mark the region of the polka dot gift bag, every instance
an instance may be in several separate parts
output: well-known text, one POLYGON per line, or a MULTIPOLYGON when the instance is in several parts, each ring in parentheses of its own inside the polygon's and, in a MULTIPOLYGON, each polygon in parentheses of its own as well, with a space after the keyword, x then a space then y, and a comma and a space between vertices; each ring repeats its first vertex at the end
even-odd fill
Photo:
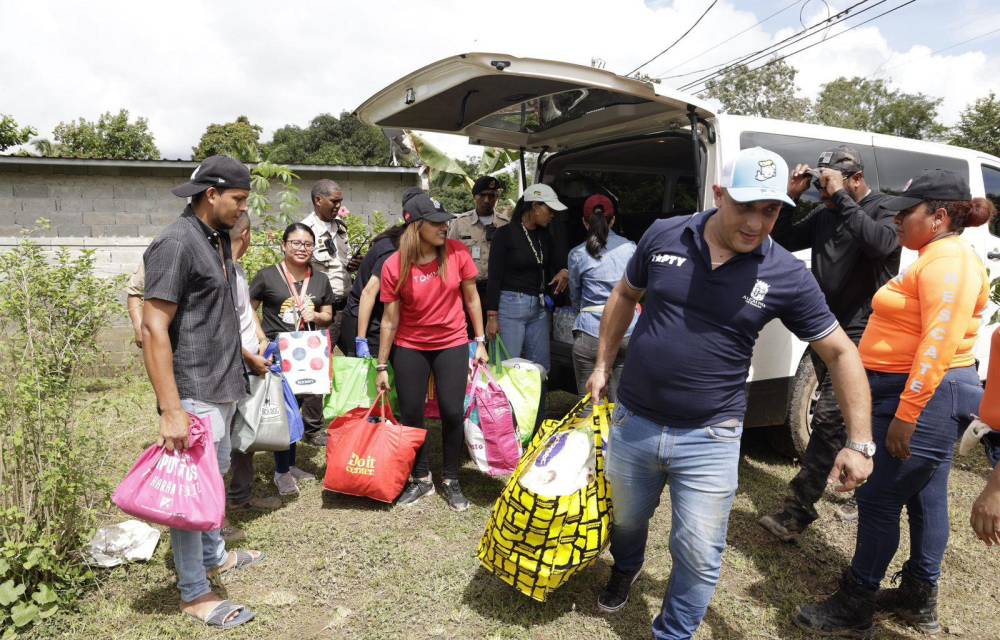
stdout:
POLYGON ((277 339, 281 362, 282 373, 295 395, 310 394, 327 395, 331 390, 330 364, 331 345, 328 330, 281 332, 277 339))

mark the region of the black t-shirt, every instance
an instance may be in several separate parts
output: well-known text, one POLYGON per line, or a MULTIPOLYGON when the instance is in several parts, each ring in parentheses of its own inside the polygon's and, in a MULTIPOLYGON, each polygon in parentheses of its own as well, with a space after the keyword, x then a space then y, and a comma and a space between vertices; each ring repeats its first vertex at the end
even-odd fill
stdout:
MULTIPOLYGON (((295 307, 295 303, 283 274, 277 265, 262 269, 257 273, 250 285, 250 299, 261 301, 263 308, 263 330, 268 339, 274 339, 278 333, 296 331, 293 314, 295 307)), ((313 270, 305 296, 307 308, 310 304, 318 311, 322 306, 334 304, 334 296, 328 278, 324 273, 313 270)), ((295 282, 296 292, 301 288, 302 281, 295 282)))
MULTIPOLYGON (((358 272, 346 304, 345 312, 357 319, 359 315, 359 306, 361 293, 371 277, 380 278, 383 266, 386 261, 397 249, 390 238, 382 238, 373 245, 367 253, 360 264, 358 272)), ((378 337, 383 310, 383 305, 378 295, 373 307, 370 321, 366 334, 370 339, 378 337)), ((351 336, 352 341, 355 336, 351 336)))
POLYGON ((489 261, 486 309, 498 310, 501 291, 512 291, 536 296, 545 291, 547 283, 561 270, 566 267, 567 253, 556 240, 549 229, 539 228, 526 232, 519 222, 514 221, 497 229, 492 241, 489 261), (542 265, 538 264, 537 253, 541 251, 542 265))

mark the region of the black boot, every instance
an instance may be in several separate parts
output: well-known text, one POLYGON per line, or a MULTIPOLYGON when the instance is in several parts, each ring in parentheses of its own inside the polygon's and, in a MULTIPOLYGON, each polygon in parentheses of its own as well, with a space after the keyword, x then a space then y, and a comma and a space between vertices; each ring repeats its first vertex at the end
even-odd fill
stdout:
POLYGON ((906 564, 902 570, 893 576, 892 583, 900 582, 898 587, 880 590, 876 598, 876 607, 878 612, 897 617, 926 634, 938 634, 941 629, 937 614, 937 602, 938 590, 937 585, 916 578, 909 573, 906 564))
POLYGON ((828 636, 868 640, 874 636, 874 618, 876 592, 866 588, 855 579, 848 568, 842 576, 839 589, 832 596, 819 603, 800 606, 792 618, 796 625, 819 636, 828 636))

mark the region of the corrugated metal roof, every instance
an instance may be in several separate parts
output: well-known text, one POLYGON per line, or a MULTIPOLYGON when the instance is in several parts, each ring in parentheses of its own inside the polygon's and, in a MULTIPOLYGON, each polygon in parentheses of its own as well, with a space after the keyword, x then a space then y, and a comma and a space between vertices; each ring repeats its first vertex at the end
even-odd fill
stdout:
MULTIPOLYGON (((0 156, 0 171, 5 166, 29 167, 34 166, 78 168, 90 167, 144 169, 194 169, 199 163, 195 161, 185 160, 130 160, 79 158, 55 158, 31 156, 0 156)), ((416 167, 357 166, 343 165, 312 165, 292 164, 288 167, 295 173, 316 172, 332 173, 337 172, 415 174, 420 170, 416 167)), ((248 163, 252 168, 256 163, 248 163)))

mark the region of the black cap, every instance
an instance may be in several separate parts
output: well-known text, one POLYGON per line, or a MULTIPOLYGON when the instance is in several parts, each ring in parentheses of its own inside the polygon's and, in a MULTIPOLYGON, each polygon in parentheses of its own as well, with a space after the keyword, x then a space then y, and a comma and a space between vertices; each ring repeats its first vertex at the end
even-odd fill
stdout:
POLYGON ((170 191, 175 195, 181 197, 191 197, 206 190, 210 187, 225 189, 251 189, 250 172, 242 163, 230 157, 223 155, 213 155, 202 161, 192 174, 190 181, 174 188, 170 191))
POLYGON ((419 220, 425 220, 431 222, 446 222, 452 220, 455 216, 445 210, 437 200, 433 199, 425 192, 417 187, 413 187, 404 192, 402 201, 404 222, 408 224, 419 220))
POLYGON ((927 200, 950 201, 969 201, 972 197, 968 182, 964 176, 953 171, 942 169, 927 170, 908 182, 901 195, 888 199, 880 205, 883 209, 894 211, 902 211, 927 200))
POLYGON ((478 195, 484 191, 490 190, 499 192, 502 188, 500 181, 495 177, 486 175, 477 178, 473 185, 472 192, 473 195, 478 195))
POLYGON ((846 174, 851 174, 863 171, 864 168, 860 153, 854 149, 843 145, 841 145, 835 148, 827 150, 820 154, 817 164, 817 168, 828 168, 838 170, 846 174))

